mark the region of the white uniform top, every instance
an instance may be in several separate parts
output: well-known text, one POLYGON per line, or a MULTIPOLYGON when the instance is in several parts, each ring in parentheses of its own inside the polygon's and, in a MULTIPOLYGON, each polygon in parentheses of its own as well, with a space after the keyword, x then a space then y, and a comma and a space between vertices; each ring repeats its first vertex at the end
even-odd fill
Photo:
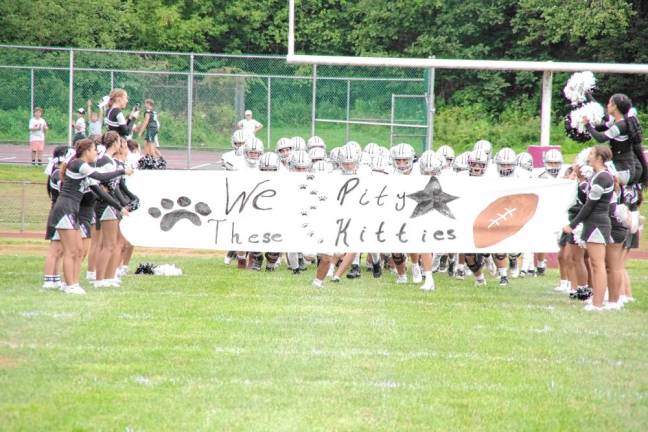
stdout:
POLYGON ((86 122, 84 118, 83 117, 79 117, 76 121, 74 127, 75 132, 78 133, 85 133, 86 127, 86 122))
POLYGON ((246 120, 248 119, 243 119, 238 122, 238 127, 244 131, 250 136, 254 136, 256 131, 257 126, 258 127, 263 125, 254 119, 246 120))
POLYGON ((102 133, 102 121, 98 120, 93 122, 91 120, 89 123, 89 134, 90 136, 95 135, 101 135, 102 133))
POLYGON ((236 155, 236 151, 232 150, 227 152, 222 155, 222 160, 224 168, 229 171, 233 171, 241 169, 242 165, 246 165, 244 159, 242 155, 236 155))
POLYGON ((31 118, 29 123, 30 135, 30 141, 44 141, 44 131, 47 127, 47 122, 42 118, 38 119, 34 118, 31 118), (36 128, 34 127, 39 127, 39 129, 32 131, 31 129, 36 128))

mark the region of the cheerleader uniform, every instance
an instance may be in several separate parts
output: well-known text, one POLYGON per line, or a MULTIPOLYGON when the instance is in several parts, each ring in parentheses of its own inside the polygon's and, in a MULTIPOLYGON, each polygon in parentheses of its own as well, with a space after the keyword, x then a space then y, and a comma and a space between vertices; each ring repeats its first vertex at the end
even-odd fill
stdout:
POLYGON ((108 129, 118 132, 120 136, 125 137, 131 135, 133 127, 135 123, 135 119, 130 116, 127 120, 119 108, 110 108, 107 113, 105 119, 105 123, 108 129))
POLYGON ((80 220, 79 216, 80 204, 86 191, 88 190, 91 179, 102 181, 107 181, 120 175, 124 174, 124 170, 120 169, 112 172, 102 173, 98 172, 87 163, 80 159, 74 159, 69 163, 65 172, 65 177, 61 184, 59 195, 48 219, 48 229, 80 229, 80 220))
MULTIPOLYGON (((632 215, 633 221, 633 225, 638 225, 636 222, 639 216, 639 210, 642 200, 641 184, 635 184, 630 187, 624 188, 623 201, 632 215)), ((640 230, 633 232, 628 228, 627 237, 624 246, 627 249, 635 249, 639 248, 639 238, 640 230)))
POLYGON ((617 194, 613 192, 612 200, 609 211, 611 223, 611 243, 617 244, 622 243, 623 245, 626 241, 628 234, 628 228, 623 220, 617 216, 617 207, 623 205, 621 201, 621 196, 617 196, 617 194))
MULTIPOLYGON (((114 177, 107 181, 102 182, 102 186, 106 186, 107 192, 103 190, 107 196, 100 199, 95 206, 95 221, 97 230, 101 230, 101 221, 119 220, 120 216, 120 209, 125 206, 115 192, 120 181, 119 177, 114 177)), ((96 163, 97 170, 101 172, 111 172, 119 169, 123 173, 123 168, 119 167, 116 161, 108 154, 104 154, 96 163)))
MULTIPOLYGON (((48 177, 48 183, 47 188, 51 201, 51 205, 50 210, 48 216, 48 221, 50 217, 60 192, 60 170, 57 168, 55 168, 48 177)), ((45 239, 51 241, 56 240, 60 240, 55 228, 48 226, 46 228, 46 232, 45 239)))
POLYGON ((583 228, 581 238, 582 241, 591 243, 606 244, 611 242, 611 235, 610 204, 614 190, 614 181, 612 175, 608 172, 604 170, 594 174, 589 184, 589 189, 586 201, 569 225, 573 230, 579 223, 583 222, 583 228))
POLYGON ((587 130, 594 139, 599 142, 604 142, 608 141, 613 155, 612 160, 619 178, 619 182, 623 185, 628 184, 635 180, 635 163, 640 156, 639 162, 643 160, 643 155, 641 152, 641 146, 637 146, 633 145, 628 134, 628 127, 626 119, 618 121, 611 119, 599 128, 595 128, 588 123, 587 130), (597 129, 606 128, 603 132, 597 129))
MULTIPOLYGON (((583 181, 578 184, 577 191, 576 201, 568 210, 568 219, 571 223, 574 219, 580 211, 587 199, 588 192, 589 188, 589 181, 583 181)), ((563 246, 567 244, 578 244, 574 238, 573 234, 567 234, 563 233, 559 241, 559 245, 563 246)))

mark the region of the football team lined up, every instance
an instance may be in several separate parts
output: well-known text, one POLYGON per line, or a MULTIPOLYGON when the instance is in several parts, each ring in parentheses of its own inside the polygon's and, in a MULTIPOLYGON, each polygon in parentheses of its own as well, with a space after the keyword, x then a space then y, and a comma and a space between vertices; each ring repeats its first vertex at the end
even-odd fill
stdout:
MULTIPOLYGON (((306 140, 300 137, 279 139, 273 152, 265 149, 262 141, 239 130, 232 135, 232 150, 222 156, 224 169, 239 171, 254 170, 278 172, 325 172, 346 175, 366 174, 385 175, 461 176, 514 178, 570 178, 578 183, 578 199, 570 209, 570 222, 577 221, 575 232, 564 233, 560 240, 560 284, 555 290, 588 302, 587 310, 597 310, 604 304, 591 304, 593 266, 586 247, 589 242, 600 241, 622 251, 618 258, 607 263, 619 267, 608 271, 616 276, 608 278, 609 300, 604 307, 608 309, 618 309, 626 302, 633 300, 628 276, 624 266, 628 250, 637 247, 640 224, 638 209, 641 199, 641 187, 634 185, 601 197, 590 193, 591 186, 601 177, 597 169, 601 165, 606 173, 614 172, 613 166, 603 164, 611 159, 603 145, 584 149, 572 165, 565 165, 560 150, 552 149, 544 153, 543 168, 534 169, 532 155, 526 152, 516 154, 510 147, 494 152, 490 141, 480 140, 474 144, 473 150, 456 155, 450 146, 442 145, 436 151, 427 150, 418 157, 413 147, 405 143, 398 144, 389 149, 370 142, 362 148, 358 142, 351 141, 328 152, 322 138, 314 136, 306 140), (622 231, 622 235, 598 239, 591 236, 593 228, 606 223, 622 231), (608 220, 595 220, 601 209, 591 212, 592 203, 601 201, 608 220)), ((400 253, 384 254, 366 253, 366 266, 375 278, 380 278, 385 269, 396 274, 396 284, 408 283, 406 268, 409 263, 413 283, 420 284, 423 291, 435 290, 434 273, 439 271, 461 280, 472 274, 478 286, 486 286, 486 271, 497 277, 500 286, 507 286, 510 278, 544 276, 546 268, 545 254, 516 252, 493 254, 435 254, 423 252, 407 256, 400 253)), ((307 262, 317 263, 313 287, 321 288, 327 276, 334 283, 339 282, 345 273, 348 280, 361 277, 361 254, 303 256, 299 253, 286 254, 287 267, 295 273, 307 271, 307 262)), ((224 262, 230 264, 235 258, 240 269, 262 270, 264 255, 256 252, 229 251, 224 262)), ((280 254, 265 253, 265 271, 274 271, 280 263, 280 254)))

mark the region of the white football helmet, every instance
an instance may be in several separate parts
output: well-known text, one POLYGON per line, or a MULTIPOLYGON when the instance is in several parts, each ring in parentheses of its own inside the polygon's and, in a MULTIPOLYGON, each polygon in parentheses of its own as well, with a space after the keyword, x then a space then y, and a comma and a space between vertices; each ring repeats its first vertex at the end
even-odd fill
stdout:
POLYGON ((439 158, 435 152, 431 150, 426 150, 421 156, 418 162, 421 175, 432 175, 436 176, 440 175, 443 167, 444 162, 439 158))
POLYGON ((330 151, 329 156, 329 160, 332 165, 333 165, 333 169, 335 169, 339 167, 339 155, 341 148, 342 147, 335 147, 330 151))
POLYGON ((277 141, 276 146, 276 151, 280 158, 284 163, 289 159, 290 155, 294 148, 293 142, 291 138, 282 137, 277 141))
POLYGON ((263 142, 259 139, 255 137, 250 137, 246 142, 244 148, 244 156, 247 163, 249 167, 256 167, 260 158, 264 151, 264 147, 263 142))
POLYGON ((511 148, 505 147, 498 151, 495 157, 495 161, 497 165, 499 174, 502 177, 509 177, 513 175, 515 169, 516 163, 516 154, 511 148))
POLYGON ((400 143, 391 148, 391 155, 392 162, 396 172, 399 172, 403 174, 409 174, 412 168, 415 155, 415 151, 411 145, 406 143, 400 143))
POLYGON ((455 153, 451 146, 445 145, 441 145, 438 149, 436 153, 437 157, 443 162, 444 167, 452 166, 453 162, 455 158, 455 153))
POLYGON ((481 150, 486 153, 486 154, 489 160, 492 152, 492 145, 489 141, 485 140, 480 140, 475 143, 473 150, 481 150))
POLYGON ((339 152, 338 159, 339 166, 343 174, 356 174, 359 164, 360 154, 354 146, 345 145, 345 146, 341 148, 339 152))
POLYGON ((307 151, 308 149, 307 145, 305 141, 302 137, 298 136, 295 136, 291 138, 291 139, 293 143, 293 149, 294 151, 301 150, 307 151))
POLYGON ((311 168, 311 172, 328 172, 329 168, 329 166, 327 162, 323 160, 319 160, 319 161, 313 163, 311 168))
POLYGON ((361 152, 359 156, 359 161, 360 165, 364 165, 370 167, 371 167, 373 158, 368 154, 364 152, 361 152))
POLYGON ((314 148, 321 148, 325 150, 326 148, 324 140, 321 137, 317 136, 311 136, 307 141, 307 146, 308 150, 310 150, 314 148))
POLYGON ((380 152, 380 147, 378 144, 371 142, 373 143, 369 143, 364 147, 363 152, 364 153, 368 155, 372 158, 376 157, 380 152))
POLYGON ((468 160, 469 172, 470 176, 481 176, 485 174, 488 163, 488 155, 485 151, 481 150, 474 150, 468 154, 468 160))
POLYGON ((259 159, 258 167, 260 171, 278 171, 281 163, 279 156, 273 152, 267 152, 263 153, 259 159))
POLYGON ((358 142, 354 141, 348 141, 345 145, 345 147, 352 147, 357 154, 359 154, 362 152, 362 148, 358 142))
POLYGON ((295 172, 305 172, 311 170, 312 162, 307 152, 303 150, 295 150, 291 155, 289 161, 289 166, 291 170, 295 172))
POLYGON ((313 163, 315 163, 321 160, 325 160, 327 156, 325 149, 321 147, 313 147, 308 152, 311 159, 313 163))
POLYGON ((534 167, 534 163, 533 158, 531 154, 527 152, 522 152, 516 156, 516 165, 522 169, 526 170, 527 171, 532 171, 534 167))
POLYGON ((234 132, 231 138, 231 143, 232 147, 236 152, 236 153, 240 155, 244 146, 246 141, 247 141, 248 135, 244 130, 239 129, 234 132))
POLYGON ((463 152, 455 158, 452 165, 453 171, 457 173, 468 170, 468 160, 469 152, 463 152))
POLYGON ((390 156, 378 155, 372 161, 372 172, 375 172, 383 174, 390 174, 392 171, 392 162, 390 156))
POLYGON ((563 159, 562 153, 556 149, 550 149, 544 153, 543 160, 546 171, 553 177, 557 177, 562 167, 563 159))

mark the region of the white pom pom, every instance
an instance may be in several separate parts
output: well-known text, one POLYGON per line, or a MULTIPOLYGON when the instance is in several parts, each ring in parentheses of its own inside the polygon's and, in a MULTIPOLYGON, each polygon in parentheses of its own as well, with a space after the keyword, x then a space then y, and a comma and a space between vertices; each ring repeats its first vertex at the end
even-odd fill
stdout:
POLYGON ((586 126, 583 122, 583 117, 587 117, 592 125, 598 125, 602 123, 605 114, 604 109, 598 102, 590 102, 574 110, 570 114, 570 123, 571 127, 577 129, 580 134, 586 131, 586 126))
POLYGON ((168 276, 180 276, 183 274, 181 269, 177 268, 175 265, 171 264, 164 264, 155 267, 154 272, 155 275, 168 276))
POLYGON ((575 242, 579 247, 584 248, 586 247, 586 242, 585 242, 581 239, 582 235, 583 226, 581 222, 572 230, 572 234, 575 242))
POLYGON ((596 79, 591 71, 577 72, 573 74, 568 81, 563 90, 565 97, 574 105, 585 102, 586 100, 586 93, 590 92, 595 87, 596 79))

